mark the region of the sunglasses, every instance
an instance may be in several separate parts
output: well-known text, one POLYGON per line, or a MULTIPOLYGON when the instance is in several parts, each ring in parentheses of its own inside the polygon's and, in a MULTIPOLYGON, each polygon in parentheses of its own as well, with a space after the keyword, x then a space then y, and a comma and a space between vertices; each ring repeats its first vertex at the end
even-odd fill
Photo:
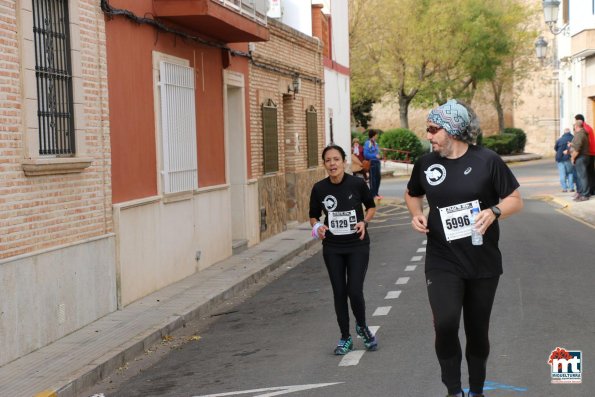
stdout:
POLYGON ((429 125, 426 129, 426 132, 432 134, 432 135, 435 134, 442 129, 443 129, 442 127, 430 126, 429 125))

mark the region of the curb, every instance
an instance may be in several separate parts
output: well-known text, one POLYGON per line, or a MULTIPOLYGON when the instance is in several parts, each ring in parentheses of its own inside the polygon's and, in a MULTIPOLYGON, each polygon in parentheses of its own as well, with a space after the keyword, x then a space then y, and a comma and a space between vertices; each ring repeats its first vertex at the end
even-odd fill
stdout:
POLYGON ((157 326, 140 333, 134 339, 123 342, 120 347, 106 353, 77 371, 69 374, 68 378, 58 382, 58 384, 34 395, 34 397, 76 397, 119 368, 140 355, 150 347, 172 332, 183 327, 186 323, 199 318, 207 313, 213 308, 226 300, 237 296, 248 287, 256 283, 269 273, 275 270, 288 260, 318 243, 318 240, 311 239, 305 242, 300 242, 297 247, 281 254, 263 267, 231 285, 223 291, 212 296, 205 302, 183 313, 174 313, 168 320, 157 326))

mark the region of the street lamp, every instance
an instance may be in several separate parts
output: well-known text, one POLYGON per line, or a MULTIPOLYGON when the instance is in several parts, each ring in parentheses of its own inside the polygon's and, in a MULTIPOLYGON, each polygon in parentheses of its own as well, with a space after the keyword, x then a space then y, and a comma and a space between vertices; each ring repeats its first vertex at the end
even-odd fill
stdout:
POLYGON ((560 1, 558 0, 543 0, 542 4, 544 13, 544 19, 550 30, 555 36, 567 30, 568 24, 566 24, 560 28, 556 27, 558 17, 560 1))
POLYGON ((535 43, 536 56, 543 65, 546 55, 548 43, 544 38, 543 36, 539 36, 535 43))

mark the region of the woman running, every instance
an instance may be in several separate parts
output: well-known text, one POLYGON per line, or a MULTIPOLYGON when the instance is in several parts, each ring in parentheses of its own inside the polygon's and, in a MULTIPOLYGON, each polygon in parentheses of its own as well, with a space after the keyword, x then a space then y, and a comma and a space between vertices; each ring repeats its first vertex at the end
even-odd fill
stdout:
POLYGON ((316 183, 312 188, 309 213, 313 237, 322 239, 324 260, 328 271, 333 292, 335 310, 341 334, 341 337, 334 351, 335 355, 344 355, 353 349, 353 341, 350 335, 348 297, 356 320, 356 333, 363 339, 366 349, 377 350, 377 340, 366 324, 365 305, 363 286, 369 259, 370 241, 367 231, 367 225, 376 212, 374 200, 364 180, 345 173, 346 153, 341 147, 331 144, 323 150, 322 157, 328 177, 316 183), (324 223, 318 221, 323 212, 325 216, 324 223))

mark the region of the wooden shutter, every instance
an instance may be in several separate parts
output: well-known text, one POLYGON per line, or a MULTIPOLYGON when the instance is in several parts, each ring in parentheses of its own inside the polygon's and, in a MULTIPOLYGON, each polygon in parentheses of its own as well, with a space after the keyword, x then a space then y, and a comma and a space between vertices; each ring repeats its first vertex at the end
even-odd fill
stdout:
POLYGON ((264 173, 278 172, 279 168, 278 141, 277 105, 270 99, 262 105, 263 133, 263 149, 264 173))
POLYGON ((306 111, 306 118, 307 140, 308 167, 316 167, 318 164, 318 146, 319 148, 318 139, 317 114, 316 109, 311 105, 306 111))

